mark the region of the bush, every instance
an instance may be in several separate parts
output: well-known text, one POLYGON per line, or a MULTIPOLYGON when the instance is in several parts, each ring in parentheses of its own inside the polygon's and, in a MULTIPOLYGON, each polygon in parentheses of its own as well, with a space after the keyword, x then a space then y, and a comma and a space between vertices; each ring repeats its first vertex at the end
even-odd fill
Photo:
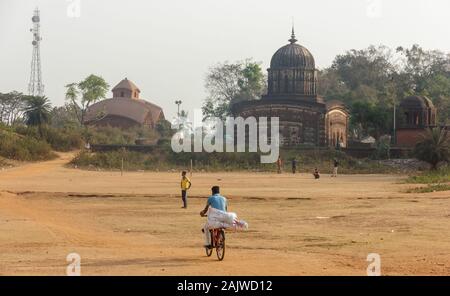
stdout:
POLYGON ((45 140, 49 143, 54 150, 59 151, 70 151, 81 148, 83 144, 82 136, 80 132, 76 130, 67 128, 61 129, 48 128, 44 133, 45 140))
POLYGON ((420 184, 431 184, 446 183, 450 182, 450 167, 446 166, 441 168, 437 170, 429 171, 420 175, 413 176, 409 177, 406 181, 407 183, 420 184))
POLYGON ((157 140, 158 136, 157 132, 147 127, 138 127, 127 129, 123 129, 107 126, 103 127, 88 127, 85 132, 85 138, 89 143, 94 144, 122 145, 131 145, 135 144, 137 139, 145 139, 148 141, 157 140))
POLYGON ((42 140, 48 143, 55 150, 64 152, 73 150, 81 148, 83 144, 81 130, 73 128, 68 127, 62 128, 55 128, 47 126, 42 126, 40 133, 38 128, 31 126, 20 125, 14 127, 15 132, 24 136, 33 138, 38 140, 42 140))
POLYGON ((4 132, 0 131, 0 155, 6 158, 23 161, 27 161, 48 160, 57 156, 53 153, 49 144, 31 137, 25 137, 17 135, 12 133, 4 132))
POLYGON ((436 169, 439 163, 444 162, 450 162, 450 136, 447 130, 436 127, 432 129, 428 129, 424 135, 422 135, 422 139, 416 145, 414 149, 414 154, 417 159, 427 162, 432 166, 432 169, 436 169))

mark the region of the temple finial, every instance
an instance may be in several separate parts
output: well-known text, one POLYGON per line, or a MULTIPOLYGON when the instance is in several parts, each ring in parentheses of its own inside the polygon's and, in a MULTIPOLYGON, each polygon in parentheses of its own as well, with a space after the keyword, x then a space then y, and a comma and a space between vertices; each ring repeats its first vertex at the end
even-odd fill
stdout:
POLYGON ((294 25, 292 25, 292 30, 291 39, 289 39, 289 42, 292 44, 296 43, 297 41, 294 30, 294 25))
POLYGON ((289 42, 292 44, 296 43, 297 41, 294 30, 294 18, 292 15, 292 26, 291 39, 289 39, 289 42))

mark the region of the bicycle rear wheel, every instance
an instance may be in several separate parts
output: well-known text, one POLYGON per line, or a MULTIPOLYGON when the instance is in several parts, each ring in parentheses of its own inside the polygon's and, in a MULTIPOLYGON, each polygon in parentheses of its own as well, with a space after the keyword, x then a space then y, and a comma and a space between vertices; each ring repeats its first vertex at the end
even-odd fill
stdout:
POLYGON ((224 230, 220 230, 217 235, 217 243, 216 250, 217 256, 219 261, 222 261, 224 259, 225 253, 225 235, 224 230))

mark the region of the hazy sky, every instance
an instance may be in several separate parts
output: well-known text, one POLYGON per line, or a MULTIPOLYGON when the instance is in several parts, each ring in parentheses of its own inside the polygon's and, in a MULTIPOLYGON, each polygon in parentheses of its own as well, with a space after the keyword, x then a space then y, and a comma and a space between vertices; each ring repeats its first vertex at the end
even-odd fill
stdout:
POLYGON ((450 0, 280 0, 274 1, 250 0, 96 0, 0 0, 0 92, 18 91, 27 92, 32 49, 31 42, 31 16, 36 5, 40 8, 43 40, 41 47, 41 55, 45 93, 56 106, 64 104, 65 84, 79 81, 92 73, 103 76, 112 87, 126 76, 140 87, 142 97, 163 107, 167 117, 173 116, 176 111, 175 100, 182 99, 183 109, 190 110, 200 107, 205 96, 204 79, 207 68, 218 62, 239 60, 251 57, 263 63, 264 71, 268 66, 272 54, 280 47, 288 43, 293 17, 298 40, 314 54, 318 68, 328 67, 335 56, 353 48, 360 49, 373 44, 384 44, 394 48, 399 45, 408 46, 417 43, 427 49, 450 51, 450 0))

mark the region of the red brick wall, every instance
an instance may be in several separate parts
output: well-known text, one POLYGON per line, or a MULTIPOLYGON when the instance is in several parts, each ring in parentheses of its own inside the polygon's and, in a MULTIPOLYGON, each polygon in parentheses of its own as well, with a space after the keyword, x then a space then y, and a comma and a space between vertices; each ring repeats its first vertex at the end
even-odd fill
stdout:
POLYGON ((424 133, 426 129, 400 129, 396 131, 397 145, 397 146, 402 147, 414 147, 419 140, 420 139, 420 135, 424 133))

